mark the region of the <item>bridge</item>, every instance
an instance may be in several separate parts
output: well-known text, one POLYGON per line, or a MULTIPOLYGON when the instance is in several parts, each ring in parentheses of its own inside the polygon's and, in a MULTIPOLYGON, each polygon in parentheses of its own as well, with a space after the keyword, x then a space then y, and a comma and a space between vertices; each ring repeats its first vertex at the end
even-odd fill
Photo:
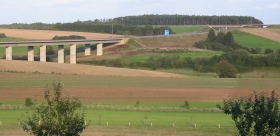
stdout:
POLYGON ((34 46, 40 46, 40 61, 42 62, 46 62, 46 46, 52 46, 57 45, 58 47, 58 63, 64 63, 64 45, 69 45, 70 43, 70 64, 76 64, 76 45, 79 44, 84 44, 85 46, 85 55, 91 55, 91 44, 97 44, 97 56, 102 56, 103 54, 103 44, 125 44, 124 39, 118 38, 110 38, 106 39, 92 39, 72 40, 61 40, 41 41, 31 41, 11 42, 0 42, 0 47, 5 47, 6 49, 6 60, 12 60, 12 47, 19 46, 27 46, 28 48, 28 61, 34 61, 34 46))
POLYGON ((231 27, 236 28, 251 27, 261 27, 261 28, 265 26, 276 25, 280 25, 278 24, 249 24, 235 25, 212 25, 208 24, 210 25, 206 25, 211 28, 216 27, 231 27))

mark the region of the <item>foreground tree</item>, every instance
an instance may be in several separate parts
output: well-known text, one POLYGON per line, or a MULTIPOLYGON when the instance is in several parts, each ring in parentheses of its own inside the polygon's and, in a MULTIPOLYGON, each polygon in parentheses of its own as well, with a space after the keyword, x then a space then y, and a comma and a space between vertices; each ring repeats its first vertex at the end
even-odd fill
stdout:
POLYGON ((47 86, 44 92, 44 99, 45 99, 44 103, 36 108, 30 117, 27 112, 28 119, 22 120, 22 126, 24 131, 31 133, 29 134, 44 136, 54 135, 58 136, 76 136, 80 134, 88 126, 84 120, 85 115, 84 112, 80 113, 75 112, 77 108, 81 107, 81 103, 77 97, 66 96, 62 97, 62 88, 63 86, 61 82, 56 82, 54 81, 51 86, 47 86), (51 88, 53 91, 54 96, 51 98, 51 88))
POLYGON ((223 105, 224 106, 218 105, 217 106, 218 108, 222 110, 225 114, 230 114, 235 123, 236 128, 237 127, 239 135, 243 136, 252 135, 262 136, 269 135, 280 135, 280 118, 279 113, 280 115, 278 103, 279 101, 275 91, 272 91, 270 96, 268 96, 264 93, 258 94, 255 91, 253 95, 252 95, 244 97, 232 97, 234 96, 229 97, 229 100, 224 100, 223 105))

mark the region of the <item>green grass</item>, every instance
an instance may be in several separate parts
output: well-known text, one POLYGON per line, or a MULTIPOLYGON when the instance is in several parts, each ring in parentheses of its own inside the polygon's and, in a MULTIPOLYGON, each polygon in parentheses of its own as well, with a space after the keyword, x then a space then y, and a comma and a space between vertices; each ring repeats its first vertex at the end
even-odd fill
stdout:
POLYGON ((132 56, 122 57, 121 60, 124 61, 141 62, 148 62, 150 57, 152 56, 156 57, 160 57, 163 56, 165 57, 170 56, 168 57, 176 56, 180 56, 182 58, 190 57, 190 58, 194 59, 202 57, 211 57, 216 55, 218 56, 223 54, 223 52, 217 51, 211 51, 209 52, 188 52, 172 53, 162 53, 148 54, 144 55, 132 56))
MULTIPOLYGON (((184 104, 183 100, 182 102, 143 102, 139 101, 139 107, 146 108, 152 108, 150 107, 158 108, 163 107, 174 108, 178 108, 184 104)), ((136 101, 134 102, 99 102, 85 103, 85 105, 90 106, 116 106, 131 107, 135 107, 136 103, 136 101)), ((190 108, 203 109, 211 109, 216 108, 216 104, 223 104, 220 102, 189 102, 190 108)))
MULTIPOLYGON (((204 126, 205 127, 214 127, 220 124, 223 126, 228 126, 233 127, 233 122, 230 117, 226 115, 221 112, 192 112, 194 111, 186 112, 173 112, 151 111, 134 111, 112 110, 99 110, 85 109, 86 116, 86 120, 90 120, 93 125, 98 123, 98 116, 101 115, 101 124, 105 125, 107 121, 111 125, 121 125, 126 126, 130 121, 132 126, 139 126, 144 125, 143 122, 145 116, 148 117, 147 121, 149 125, 152 122, 154 126, 172 126, 173 122, 177 126, 191 126, 195 124, 200 127, 204 126)), ((2 124, 19 124, 17 119, 26 117, 26 110, 0 110, 0 121, 2 121, 2 124)), ((32 110, 30 110, 30 114, 32 114, 32 110)))
POLYGON ((200 31, 204 29, 204 27, 198 26, 170 26, 170 27, 174 33, 175 32, 177 34, 187 33, 200 31))
POLYGON ((266 48, 269 48, 275 51, 278 51, 276 50, 280 49, 280 43, 275 41, 270 40, 263 37, 258 36, 243 32, 239 30, 235 30, 233 31, 232 31, 235 41, 241 45, 250 48, 257 48, 257 47, 262 49, 262 51, 263 53, 266 48))
POLYGON ((210 78, 162 78, 140 77, 112 77, 94 76, 72 75, 64 75, 42 74, 20 73, 10 73, 2 72, 0 75, 0 90, 4 89, 39 88, 44 88, 47 83, 50 83, 54 80, 59 80, 64 83, 67 88, 253 88, 280 88, 280 78, 249 78, 251 79, 243 78, 230 79, 210 78))

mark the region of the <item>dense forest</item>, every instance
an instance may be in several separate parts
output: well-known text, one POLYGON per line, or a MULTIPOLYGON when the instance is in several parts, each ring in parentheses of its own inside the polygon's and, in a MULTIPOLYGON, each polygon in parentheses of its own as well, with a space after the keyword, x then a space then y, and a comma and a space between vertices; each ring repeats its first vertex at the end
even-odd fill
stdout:
POLYGON ((215 25, 230 25, 251 24, 263 24, 263 22, 253 17, 245 16, 199 16, 191 15, 193 16, 187 15, 141 15, 139 16, 130 16, 114 18, 112 21, 117 23, 120 24, 128 26, 141 25, 208 25, 206 24, 215 25))
POLYGON ((48 24, 39 22, 30 24, 16 23, 8 25, 0 25, 1 28, 22 29, 50 30, 73 31, 89 32, 104 33, 109 33, 125 35, 145 36, 154 35, 160 35, 164 34, 164 30, 170 30, 171 34, 173 33, 168 26, 175 25, 208 25, 206 24, 215 25, 229 25, 252 24, 264 24, 259 20, 253 17, 245 16, 197 16, 191 15, 193 16, 185 15, 141 15, 139 16, 132 16, 120 17, 112 19, 99 19, 84 21, 78 21, 71 23, 62 23, 48 24))

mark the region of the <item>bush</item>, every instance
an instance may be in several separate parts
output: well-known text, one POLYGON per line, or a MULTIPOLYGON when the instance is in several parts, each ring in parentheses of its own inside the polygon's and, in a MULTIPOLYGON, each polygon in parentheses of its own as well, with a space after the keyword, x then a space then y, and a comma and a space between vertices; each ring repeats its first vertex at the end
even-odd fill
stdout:
POLYGON ((188 101, 186 100, 185 100, 183 105, 180 107, 184 108, 189 109, 190 106, 188 101))
POLYGON ((4 33, 0 33, 0 38, 6 38, 6 35, 4 33))
POLYGON ((87 39, 83 36, 75 35, 71 35, 69 36, 56 36, 51 39, 54 40, 63 40, 76 39, 87 39))
POLYGON ((29 97, 28 96, 25 100, 25 106, 29 107, 33 105, 34 104, 31 98, 29 97))
POLYGON ((230 63, 226 60, 221 60, 219 63, 215 64, 215 70, 217 74, 220 78, 236 78, 236 75, 238 72, 235 66, 230 63))
POLYGON ((264 52, 264 54, 270 54, 275 52, 272 50, 272 49, 266 48, 264 52))
POLYGON ((69 96, 62 96, 62 82, 53 82, 51 86, 47 86, 44 92, 44 97, 45 101, 42 105, 36 106, 36 108, 31 116, 29 116, 27 111, 27 119, 21 120, 21 124, 24 131, 28 132, 33 135, 40 135, 44 136, 51 135, 57 135, 65 136, 80 135, 84 129, 88 126, 84 121, 85 116, 84 112, 80 113, 76 112, 77 108, 81 107, 81 103, 77 97, 69 96), (52 88, 54 96, 52 98, 50 90, 52 88))

